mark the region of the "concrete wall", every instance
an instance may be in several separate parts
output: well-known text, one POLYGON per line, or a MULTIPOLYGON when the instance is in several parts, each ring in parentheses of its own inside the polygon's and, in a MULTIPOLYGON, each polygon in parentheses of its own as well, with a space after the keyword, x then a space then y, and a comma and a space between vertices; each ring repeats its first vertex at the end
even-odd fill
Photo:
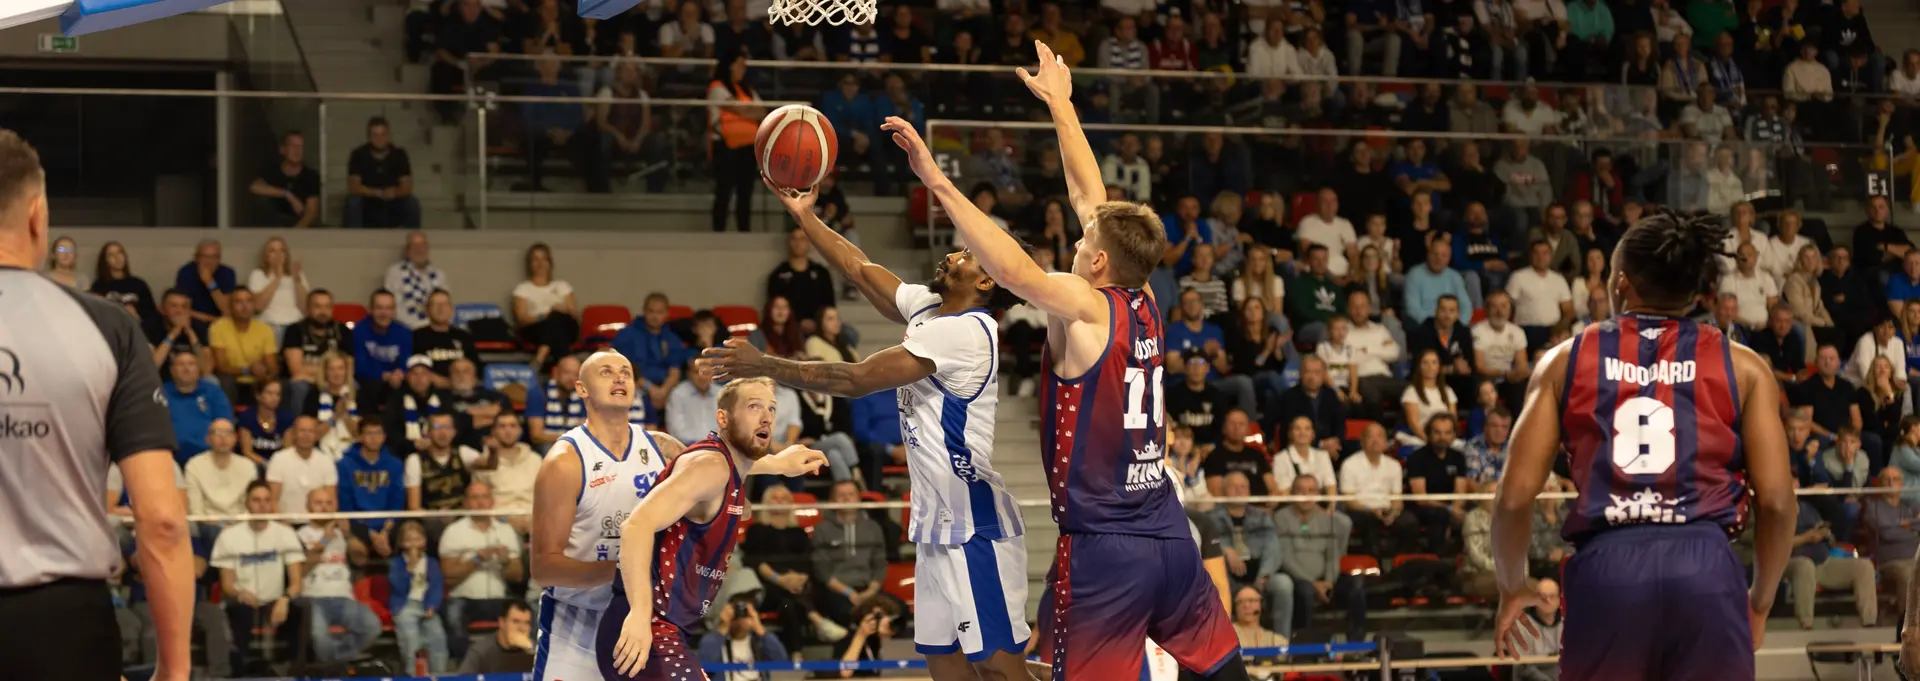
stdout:
POLYGON ((157 21, 119 28, 107 33, 79 37, 79 50, 74 53, 52 54, 39 52, 38 42, 40 34, 59 34, 60 30, 58 19, 39 21, 0 31, 0 58, 28 58, 70 61, 111 60, 150 60, 180 62, 225 62, 235 55, 230 54, 232 44, 228 17, 216 14, 186 14, 157 21))

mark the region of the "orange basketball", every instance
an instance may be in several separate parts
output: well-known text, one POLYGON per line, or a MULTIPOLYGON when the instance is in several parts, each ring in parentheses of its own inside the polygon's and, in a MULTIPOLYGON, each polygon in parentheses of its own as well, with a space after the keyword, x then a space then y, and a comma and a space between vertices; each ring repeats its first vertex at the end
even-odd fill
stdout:
POLYGON ((761 122, 756 135, 755 152, 762 175, 778 188, 804 190, 812 188, 832 171, 837 154, 837 135, 824 114, 814 108, 803 105, 787 105, 774 110, 761 122))

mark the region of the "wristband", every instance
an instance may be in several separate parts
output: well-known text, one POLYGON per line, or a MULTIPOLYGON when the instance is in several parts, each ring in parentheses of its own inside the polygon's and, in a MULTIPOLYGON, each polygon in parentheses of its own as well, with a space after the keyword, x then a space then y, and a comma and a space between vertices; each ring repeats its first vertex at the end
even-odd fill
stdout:
POLYGON ((849 587, 847 587, 842 589, 842 595, 846 597, 850 598, 855 594, 855 590, 849 587))

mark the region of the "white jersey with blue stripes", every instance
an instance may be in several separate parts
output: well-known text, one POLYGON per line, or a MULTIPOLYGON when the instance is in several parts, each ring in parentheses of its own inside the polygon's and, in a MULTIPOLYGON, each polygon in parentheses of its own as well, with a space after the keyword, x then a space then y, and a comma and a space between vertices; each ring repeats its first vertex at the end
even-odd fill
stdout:
POLYGON ((998 338, 996 322, 986 309, 974 309, 951 315, 939 314, 941 297, 922 285, 902 284, 896 292, 895 303, 908 324, 902 347, 914 355, 935 362, 935 374, 897 390, 902 437, 907 451, 912 490, 909 539, 919 543, 958 545, 976 536, 991 540, 1020 536, 1025 532, 1020 511, 991 463, 998 392, 998 338))
MULTIPOLYGON (((648 433, 639 425, 627 424, 631 434, 626 451, 617 457, 583 425, 567 431, 558 440, 569 443, 579 455, 582 469, 582 485, 565 554, 572 559, 593 562, 618 561, 620 557, 621 525, 638 503, 654 487, 666 463, 648 433)), ((605 610, 612 598, 612 582, 589 588, 549 586, 545 593, 561 603, 597 611, 605 610)))

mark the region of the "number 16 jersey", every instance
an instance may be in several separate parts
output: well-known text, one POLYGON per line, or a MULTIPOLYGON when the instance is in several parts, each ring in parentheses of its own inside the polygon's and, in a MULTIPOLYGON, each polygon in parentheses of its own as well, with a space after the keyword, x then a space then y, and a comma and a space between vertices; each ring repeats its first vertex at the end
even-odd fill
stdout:
POLYGON ((1114 534, 1192 540, 1188 522, 1163 466, 1165 454, 1164 364, 1160 310, 1145 290, 1117 287, 1098 288, 1108 303, 1110 340, 1102 355, 1084 375, 1072 378, 1058 376, 1052 347, 1043 355, 1042 442, 1053 516, 1062 533, 1114 534))
POLYGON ((1600 532, 1625 525, 1714 523, 1737 535, 1744 521, 1745 463, 1739 435, 1740 406, 1729 341, 1717 328, 1682 318, 1628 314, 1589 326, 1571 342, 1561 403, 1561 419, 1571 478, 1579 493, 1567 513, 1562 535, 1576 546, 1600 532))

